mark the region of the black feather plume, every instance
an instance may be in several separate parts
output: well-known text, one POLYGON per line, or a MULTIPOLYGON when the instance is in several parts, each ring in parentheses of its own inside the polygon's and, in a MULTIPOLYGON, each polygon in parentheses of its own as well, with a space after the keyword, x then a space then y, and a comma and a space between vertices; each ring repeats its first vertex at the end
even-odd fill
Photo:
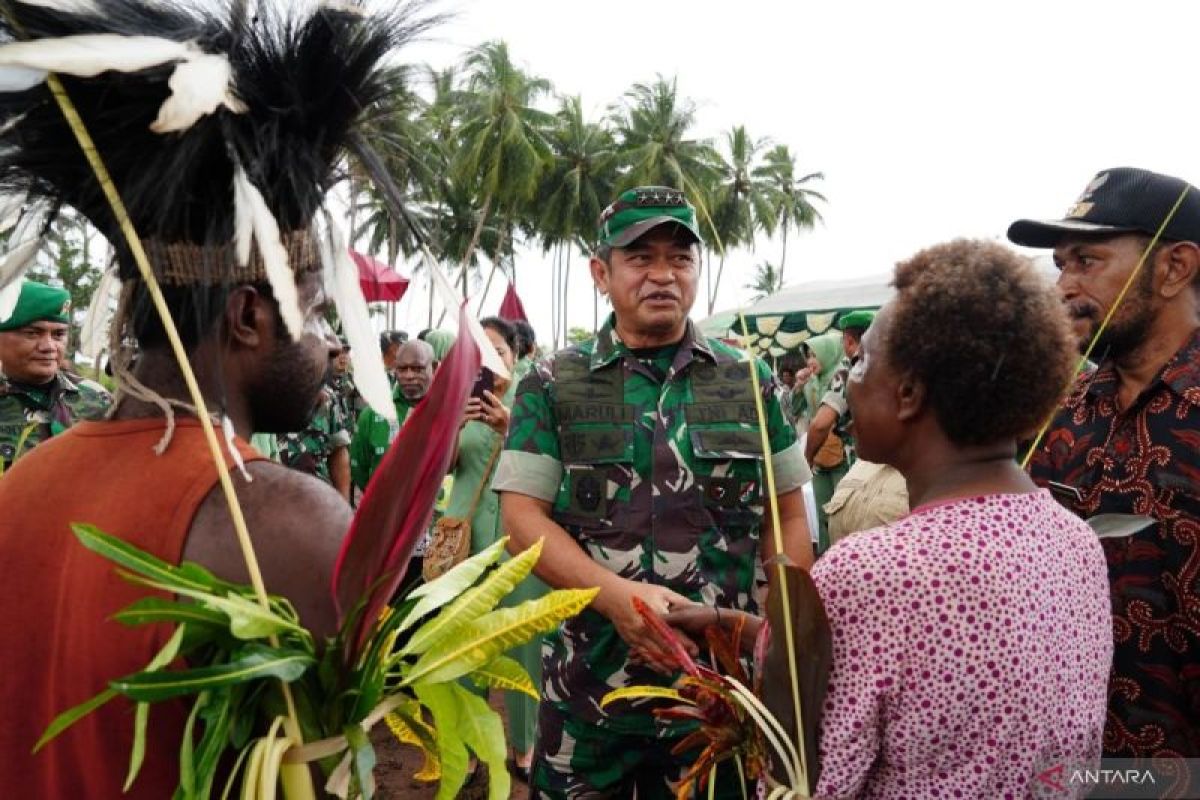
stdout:
MULTIPOLYGON (((111 71, 86 79, 62 76, 63 84, 89 130, 141 237, 165 242, 220 246, 231 241, 234 227, 233 176, 236 161, 245 168, 285 232, 307 228, 336 177, 338 165, 362 112, 386 97, 391 54, 437 21, 416 1, 380 16, 326 7, 296 9, 296 2, 261 3, 249 20, 224 3, 147 0, 103 0, 98 11, 65 11, 8 0, 0 0, 0 40, 30 40, 84 34, 147 35, 195 43, 205 52, 226 54, 231 64, 235 91, 248 110, 239 114, 222 107, 181 133, 157 134, 149 130, 167 96, 172 64, 129 74, 111 71)), ((0 93, 0 193, 19 193, 78 209, 115 245, 125 278, 136 271, 101 188, 47 87, 41 84, 23 92, 0 93)))

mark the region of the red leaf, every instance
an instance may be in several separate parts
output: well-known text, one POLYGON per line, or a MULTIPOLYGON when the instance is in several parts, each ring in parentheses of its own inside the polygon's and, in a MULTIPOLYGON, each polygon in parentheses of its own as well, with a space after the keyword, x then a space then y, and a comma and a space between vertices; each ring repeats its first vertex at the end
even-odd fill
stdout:
POLYGON ((695 676, 699 674, 697 666, 684 647, 681 641, 672 628, 668 625, 638 597, 634 596, 632 600, 632 604, 660 645, 668 654, 674 658, 680 668, 688 674, 695 676))
MULTIPOLYGON (((347 639, 347 663, 353 664, 382 610, 396 590, 406 571, 413 549, 430 525, 434 504, 455 453, 462 412, 480 365, 480 351, 470 335, 460 335, 437 371, 429 393, 409 415, 371 479, 345 539, 334 568, 332 590, 341 623, 348 611, 363 603, 354 636, 347 639)), ((460 309, 459 330, 466 331, 466 304, 460 309)))
MULTIPOLYGON (((709 625, 704 632, 706 641, 709 647, 715 663, 729 676, 746 686, 748 681, 737 653, 737 639, 730 636, 724 629, 709 625)), ((739 617, 739 623, 745 618, 739 617)))

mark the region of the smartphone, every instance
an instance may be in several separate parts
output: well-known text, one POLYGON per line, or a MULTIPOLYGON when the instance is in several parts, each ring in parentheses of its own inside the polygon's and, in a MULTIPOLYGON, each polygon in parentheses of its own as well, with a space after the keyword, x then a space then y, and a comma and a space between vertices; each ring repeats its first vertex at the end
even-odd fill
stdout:
POLYGON ((476 380, 471 392, 471 397, 483 400, 485 391, 494 392, 495 384, 495 375, 490 369, 482 368, 476 380))

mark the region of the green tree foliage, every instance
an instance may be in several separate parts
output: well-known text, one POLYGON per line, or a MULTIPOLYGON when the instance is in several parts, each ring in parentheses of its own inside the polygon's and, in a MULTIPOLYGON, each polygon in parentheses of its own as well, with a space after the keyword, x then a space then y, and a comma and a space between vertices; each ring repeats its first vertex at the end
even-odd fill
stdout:
MULTIPOLYGON (((696 206, 705 241, 706 304, 710 314, 719 303, 727 254, 754 247, 764 236, 776 240, 780 248, 774 286, 782 285, 790 237, 821 222, 823 173, 799 171, 796 156, 788 145, 753 136, 740 124, 711 140, 700 136, 697 104, 679 92, 677 80, 660 75, 630 87, 604 114, 591 118, 582 97, 555 95, 551 82, 521 66, 503 41, 489 41, 469 50, 459 64, 443 69, 398 65, 390 73, 387 100, 369 111, 367 137, 399 187, 404 202, 397 215, 352 159, 345 167, 351 245, 394 263, 427 247, 444 264, 458 267, 464 293, 484 287, 481 307, 497 270, 515 281, 518 246, 536 245, 551 258, 551 275, 534 279, 552 287, 552 341, 557 345, 569 341, 579 307, 566 311, 570 284, 592 248, 599 213, 618 191, 637 185, 667 185, 683 189, 696 206), (490 266, 486 283, 479 267, 490 266)), ((86 308, 104 265, 101 239, 80 219, 66 210, 55 224, 35 275, 63 283, 80 313, 86 308)), ((418 274, 426 268, 422 259, 413 259, 411 269, 418 274)))
POLYGON ((756 302, 776 292, 782 288, 781 277, 781 272, 769 262, 764 262, 755 267, 755 273, 751 282, 744 285, 745 288, 755 292, 751 301, 756 302))
MULTIPOLYGON (((38 261, 27 273, 28 279, 60 285, 69 292, 74 319, 82 319, 104 272, 107 247, 100 235, 83 216, 64 208, 56 218, 47 236, 47 245, 38 261)), ((78 343, 78 329, 73 326, 69 333, 68 358, 72 358, 78 343)))

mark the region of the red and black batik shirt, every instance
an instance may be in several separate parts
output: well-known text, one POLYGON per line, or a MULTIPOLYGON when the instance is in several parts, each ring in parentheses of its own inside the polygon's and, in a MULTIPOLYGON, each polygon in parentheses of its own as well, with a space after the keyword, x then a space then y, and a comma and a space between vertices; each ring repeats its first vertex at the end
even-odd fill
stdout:
POLYGON ((1102 364, 1092 375, 1083 377, 1063 406, 1031 464, 1031 474, 1038 484, 1050 488, 1062 504, 1086 519, 1104 513, 1142 514, 1155 518, 1159 523, 1130 537, 1104 540, 1112 597, 1115 646, 1104 744, 1107 755, 1126 757, 1171 756, 1200 757, 1200 411, 1200 334, 1197 330, 1128 410, 1117 408, 1118 378, 1110 362, 1102 364))

